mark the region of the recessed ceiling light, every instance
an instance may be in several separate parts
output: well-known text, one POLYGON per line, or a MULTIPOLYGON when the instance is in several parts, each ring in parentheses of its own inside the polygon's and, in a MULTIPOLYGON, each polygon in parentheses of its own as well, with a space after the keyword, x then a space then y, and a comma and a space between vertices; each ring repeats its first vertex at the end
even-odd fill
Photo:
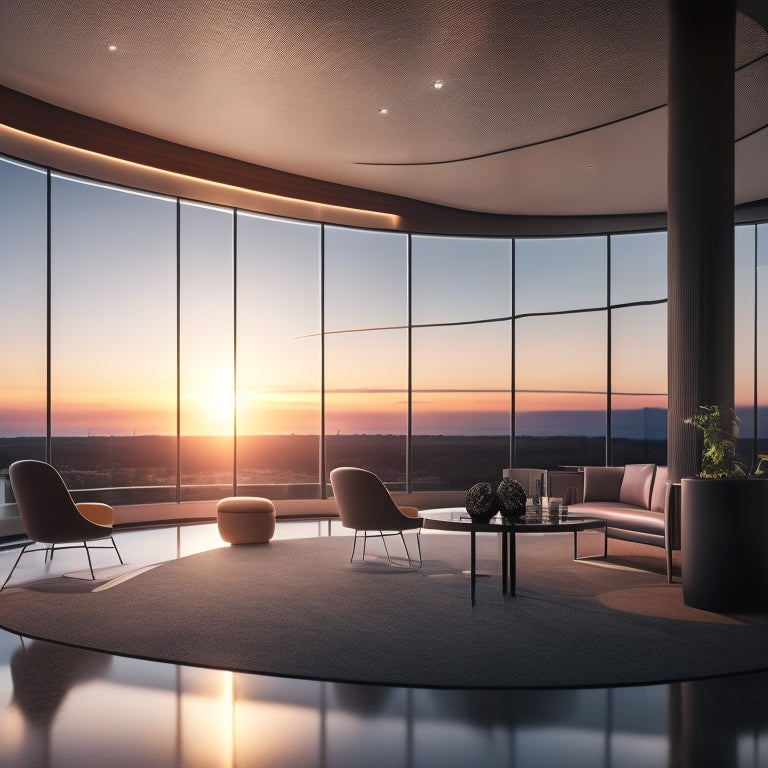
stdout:
POLYGON ((381 108, 377 111, 380 115, 384 115, 388 114, 388 109, 386 108, 381 108))
POLYGON ((442 89, 444 85, 443 81, 439 79, 435 81, 433 85, 436 90, 438 90, 442 89))
POLYGON ((113 44, 109 44, 111 45, 108 45, 108 50, 111 52, 113 52, 117 50, 117 46, 113 44))

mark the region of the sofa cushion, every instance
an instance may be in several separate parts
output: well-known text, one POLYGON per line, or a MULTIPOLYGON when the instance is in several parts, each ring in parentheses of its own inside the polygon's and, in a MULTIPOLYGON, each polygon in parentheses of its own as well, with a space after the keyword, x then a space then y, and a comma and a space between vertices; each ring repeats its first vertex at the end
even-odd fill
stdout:
POLYGON ((583 498, 584 502, 618 502, 624 473, 624 467, 595 467, 585 466, 584 471, 584 489, 583 498))
POLYGON ((630 504, 645 509, 650 509, 651 497, 655 468, 655 464, 626 464, 620 491, 619 502, 626 504, 630 504))
POLYGON ((666 500, 666 487, 668 480, 668 468, 660 466, 656 468, 651 499, 651 510, 655 512, 664 512, 666 500))
MULTIPOLYGON (((586 502, 569 507, 569 515, 581 516, 603 520, 610 529, 663 536, 665 524, 665 518, 663 514, 646 509, 642 509, 635 505, 624 504, 615 502, 586 502)), ((608 535, 612 535, 609 530, 608 535)))

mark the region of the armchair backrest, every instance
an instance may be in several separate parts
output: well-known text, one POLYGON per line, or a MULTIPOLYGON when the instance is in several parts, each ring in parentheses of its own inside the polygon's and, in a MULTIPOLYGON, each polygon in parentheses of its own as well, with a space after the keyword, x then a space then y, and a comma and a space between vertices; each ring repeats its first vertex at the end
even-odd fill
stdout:
POLYGON ((411 527, 414 521, 401 513, 382 481, 373 472, 355 467, 340 467, 331 471, 330 476, 334 496, 342 524, 346 527, 358 530, 399 530, 404 526, 411 527))
POLYGON ((61 476, 53 466, 45 462, 34 460, 21 460, 10 465, 9 474, 13 492, 18 504, 22 524, 27 535, 33 541, 52 543, 83 540, 102 534, 108 537, 111 533, 111 527, 99 526, 89 521, 80 514, 61 476))

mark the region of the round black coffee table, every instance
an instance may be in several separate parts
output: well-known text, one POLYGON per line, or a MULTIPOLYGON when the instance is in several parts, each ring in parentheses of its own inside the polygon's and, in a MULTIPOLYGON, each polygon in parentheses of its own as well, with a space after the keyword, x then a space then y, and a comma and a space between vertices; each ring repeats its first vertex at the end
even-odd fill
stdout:
POLYGON ((594 518, 574 517, 553 514, 511 522, 497 516, 487 523, 479 523, 472 521, 465 508, 458 507, 420 511, 419 515, 424 519, 423 528, 466 533, 470 533, 470 563, 471 603, 475 604, 476 557, 476 533, 496 533, 501 535, 502 550, 501 555, 502 585, 503 594, 515 595, 516 585, 516 551, 515 536, 519 533, 557 533, 572 532, 574 536, 574 559, 578 559, 577 542, 578 532, 590 529, 605 528, 605 522, 594 518))

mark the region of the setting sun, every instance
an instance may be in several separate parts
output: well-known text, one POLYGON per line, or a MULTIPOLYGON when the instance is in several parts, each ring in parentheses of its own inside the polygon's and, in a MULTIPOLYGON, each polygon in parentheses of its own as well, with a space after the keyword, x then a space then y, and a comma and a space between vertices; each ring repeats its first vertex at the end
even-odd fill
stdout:
POLYGON ((183 433, 190 435, 228 435, 233 433, 234 423, 234 389, 232 375, 226 371, 221 371, 204 386, 183 390, 181 397, 181 414, 183 433))

